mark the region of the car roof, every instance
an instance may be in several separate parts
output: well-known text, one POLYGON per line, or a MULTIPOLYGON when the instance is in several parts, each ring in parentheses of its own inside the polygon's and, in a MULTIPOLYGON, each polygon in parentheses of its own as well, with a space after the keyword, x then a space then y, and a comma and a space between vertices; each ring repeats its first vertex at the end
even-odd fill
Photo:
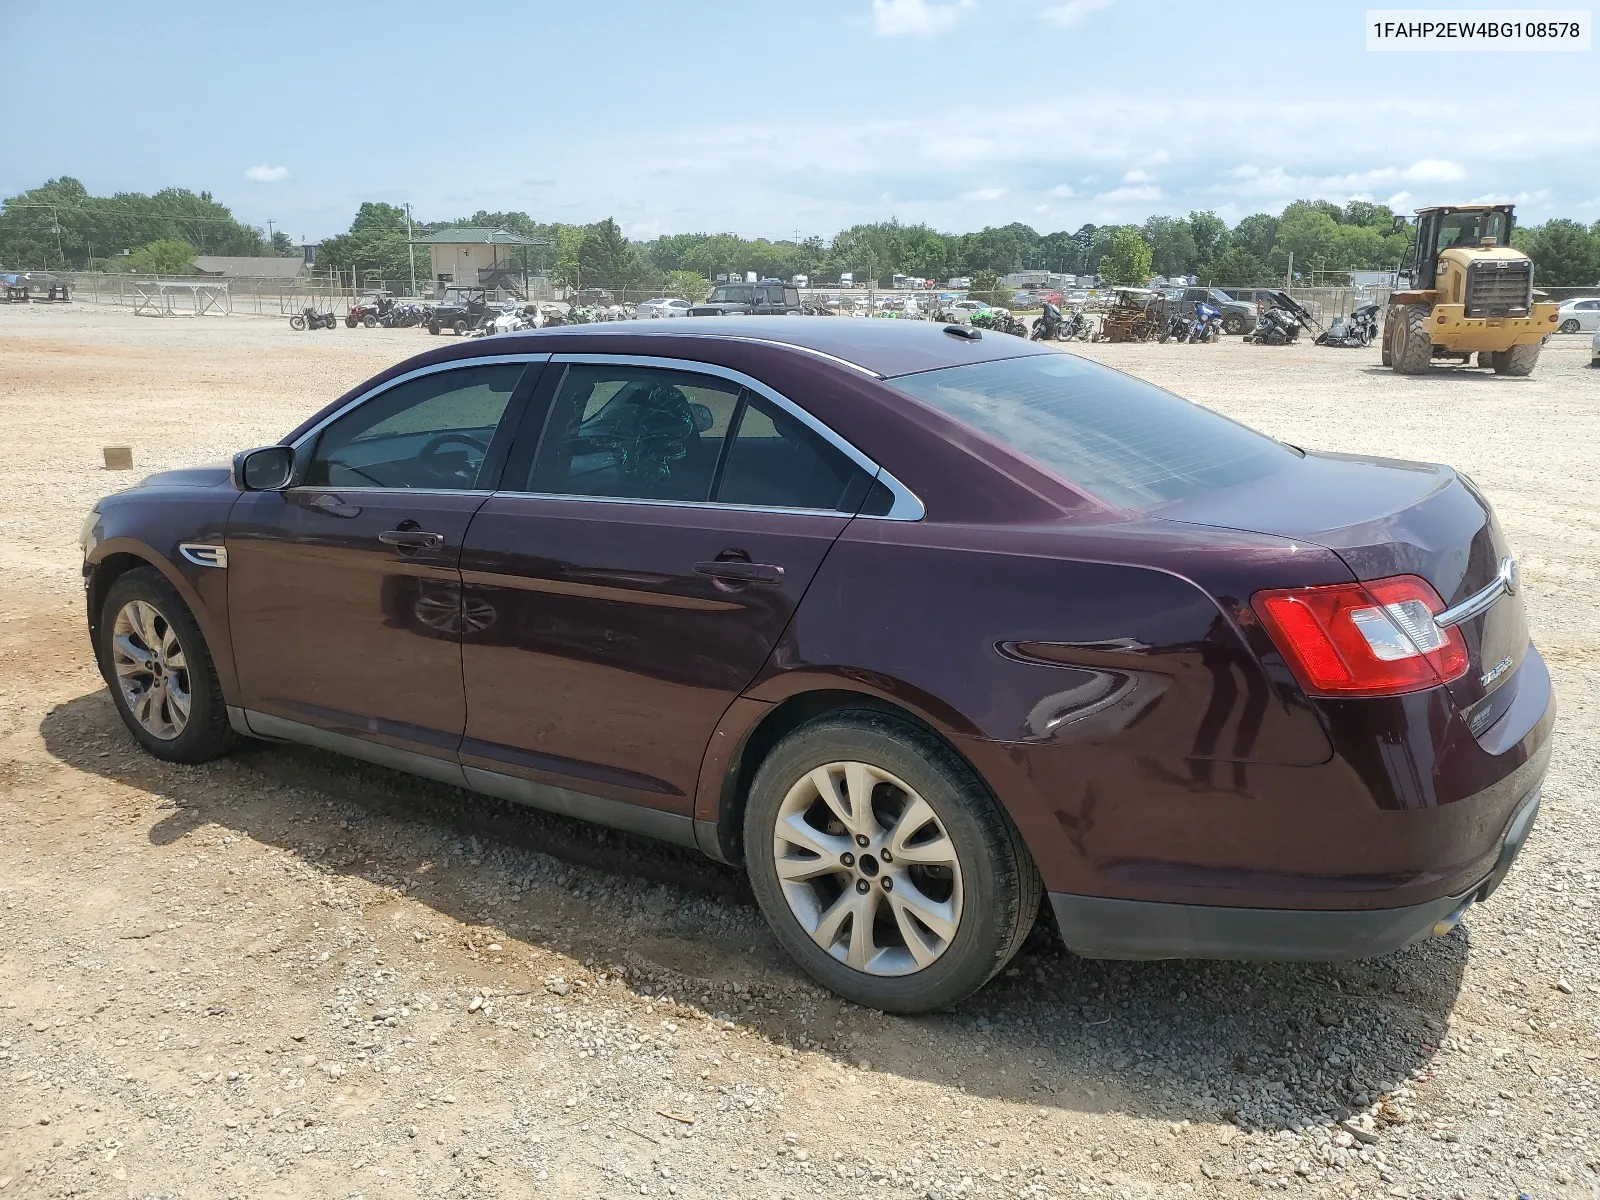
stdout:
POLYGON ((883 378, 965 364, 1051 352, 1019 337, 987 332, 974 340, 964 328, 959 336, 944 332, 947 327, 937 322, 874 320, 848 320, 823 316, 704 317, 676 323, 630 322, 557 327, 497 336, 495 340, 499 352, 511 352, 511 343, 528 352, 605 353, 613 350, 607 343, 646 339, 662 342, 661 355, 693 357, 692 342, 707 339, 728 340, 789 347, 826 356, 883 378))

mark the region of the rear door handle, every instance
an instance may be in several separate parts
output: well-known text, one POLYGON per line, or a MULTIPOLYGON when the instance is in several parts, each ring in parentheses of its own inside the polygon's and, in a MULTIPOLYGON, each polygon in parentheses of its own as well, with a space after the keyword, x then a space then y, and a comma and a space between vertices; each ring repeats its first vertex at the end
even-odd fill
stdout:
POLYGON ((443 547, 444 539, 442 534, 417 530, 393 530, 380 533, 377 538, 381 543, 404 549, 424 549, 435 550, 443 547))
POLYGON ((782 566, 772 564, 756 563, 740 560, 715 560, 694 563, 694 570, 698 573, 729 582, 769 584, 778 584, 784 579, 785 572, 782 566))

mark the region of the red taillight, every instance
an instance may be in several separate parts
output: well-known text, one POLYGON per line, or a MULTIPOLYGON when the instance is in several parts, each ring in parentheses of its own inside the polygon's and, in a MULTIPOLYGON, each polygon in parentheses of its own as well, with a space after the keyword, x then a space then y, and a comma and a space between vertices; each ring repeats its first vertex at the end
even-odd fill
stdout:
POLYGON ((1438 626, 1433 618, 1446 607, 1428 582, 1415 576, 1399 576, 1364 583, 1258 592, 1251 604, 1303 687, 1311 694, 1349 696, 1395 695, 1437 686, 1460 677, 1468 668, 1470 658, 1458 628, 1438 626))

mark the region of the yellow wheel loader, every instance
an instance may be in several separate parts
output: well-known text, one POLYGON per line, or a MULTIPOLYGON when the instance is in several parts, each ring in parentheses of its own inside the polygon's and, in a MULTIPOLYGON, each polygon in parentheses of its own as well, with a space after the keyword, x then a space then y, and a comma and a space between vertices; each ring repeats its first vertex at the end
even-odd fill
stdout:
POLYGON ((1476 353, 1479 365, 1504 375, 1525 376, 1532 373, 1545 338, 1556 330, 1557 303, 1534 301, 1533 265, 1528 256, 1510 246, 1515 214, 1511 205, 1464 205, 1417 209, 1412 246, 1399 271, 1398 288, 1390 297, 1382 339, 1382 363, 1401 374, 1425 374, 1435 360, 1469 361, 1476 353))

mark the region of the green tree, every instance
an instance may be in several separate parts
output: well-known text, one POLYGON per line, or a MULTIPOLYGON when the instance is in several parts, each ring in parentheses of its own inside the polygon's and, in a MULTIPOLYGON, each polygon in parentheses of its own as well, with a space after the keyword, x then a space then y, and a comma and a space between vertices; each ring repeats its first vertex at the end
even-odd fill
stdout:
POLYGON ((1260 261, 1265 262, 1271 254, 1276 239, 1279 219, 1267 214, 1253 214, 1242 219, 1231 233, 1233 243, 1245 249, 1260 261))
POLYGON ((662 290, 665 294, 688 300, 692 303, 698 303, 704 300, 709 293, 710 287, 708 280, 698 272, 683 270, 672 270, 665 273, 662 290))
POLYGON ((359 286, 380 281, 395 289, 408 288, 414 265, 419 285, 428 279, 431 265, 426 249, 410 246, 406 234, 406 220, 403 208, 383 202, 364 202, 360 206, 347 233, 325 239, 319 248, 316 265, 318 272, 337 270, 359 286))
POLYGON ((1001 284, 999 273, 992 269, 985 268, 977 271, 972 277, 972 285, 969 292, 971 297, 989 304, 1008 308, 1012 306, 1013 289, 1001 284))
POLYGON ((1152 252, 1152 266, 1155 272, 1165 276, 1186 275, 1194 271, 1198 263, 1198 252, 1189 223, 1185 220, 1153 215, 1143 224, 1142 235, 1152 252))
POLYGON ((301 257, 301 250, 296 247, 286 233, 280 230, 273 233, 269 243, 273 254, 282 257, 301 257))
POLYGON ((634 285, 644 276, 645 269, 634 249, 613 219, 609 218, 588 227, 578 247, 577 264, 583 287, 602 287, 610 289, 623 289, 634 285))
POLYGON ((1600 272, 1600 238, 1596 238, 1589 229, 1570 219, 1553 219, 1542 225, 1521 230, 1515 240, 1533 260, 1535 284, 1554 287, 1585 287, 1595 285, 1600 272))
POLYGON ((195 248, 185 241, 177 239, 161 239, 133 249, 129 255, 116 257, 111 261, 114 269, 131 273, 165 275, 191 275, 195 273, 195 248))
POLYGON ((1109 249, 1100 262, 1099 271, 1111 284, 1142 284, 1150 277, 1153 255, 1149 245, 1136 229, 1122 228, 1115 231, 1110 239, 1109 249))
POLYGON ((1233 243, 1226 223, 1212 211, 1191 211, 1188 218, 1190 235, 1195 247, 1197 266, 1217 260, 1233 243))
POLYGON ((1256 256, 1242 247, 1236 246, 1230 248, 1208 264, 1203 277, 1207 283, 1226 286, 1255 286, 1272 282, 1269 270, 1256 256))

